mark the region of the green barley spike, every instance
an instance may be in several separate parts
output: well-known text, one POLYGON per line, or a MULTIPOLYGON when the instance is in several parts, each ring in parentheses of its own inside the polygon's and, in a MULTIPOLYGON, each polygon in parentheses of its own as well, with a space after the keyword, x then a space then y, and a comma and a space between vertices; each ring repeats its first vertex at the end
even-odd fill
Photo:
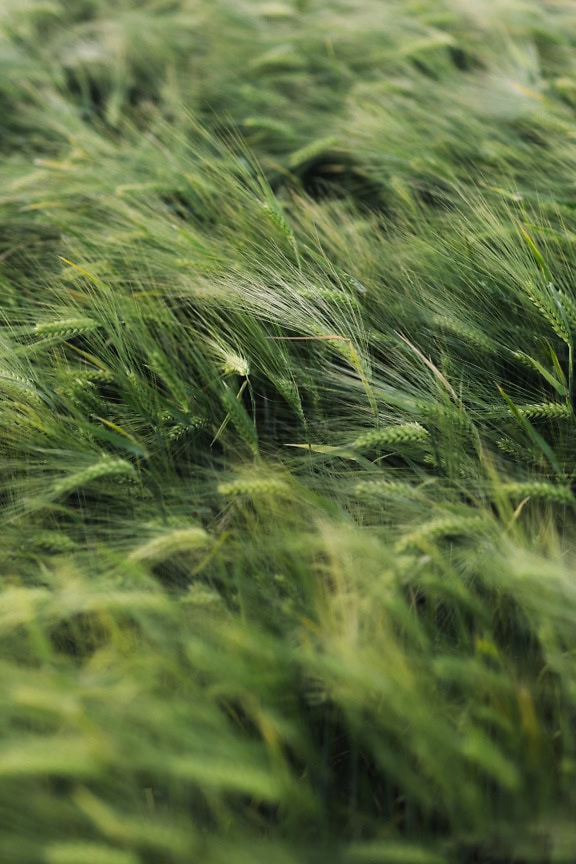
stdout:
POLYGON ((154 538, 138 547, 130 554, 129 559, 135 562, 148 562, 153 563, 162 561, 181 553, 188 553, 207 548, 211 545, 211 538, 204 530, 198 527, 191 527, 176 530, 154 538))
POLYGON ((234 498, 244 496, 255 498, 265 497, 277 495, 287 495, 290 491, 288 484, 281 479, 272 477, 268 478, 261 477, 249 478, 247 477, 228 482, 220 483, 217 488, 219 494, 225 497, 234 498))
POLYGON ((366 433, 357 438, 351 446, 358 450, 367 450, 394 445, 416 443, 426 441, 429 437, 429 432, 420 424, 416 422, 387 427, 379 430, 377 429, 366 433))
POLYGON ((513 499, 517 500, 527 498, 531 498, 543 501, 547 501, 569 505, 576 505, 576 500, 570 489, 564 486, 542 481, 528 481, 526 482, 510 482, 499 485, 497 491, 506 495, 513 499))
POLYGON ((264 203, 263 208, 269 219, 291 243, 295 243, 295 238, 293 230, 281 212, 279 208, 267 203, 264 203))
POLYGON ((258 438, 255 426, 244 406, 237 396, 224 384, 221 395, 222 401, 228 413, 230 420, 243 441, 249 446, 254 455, 258 455, 259 449, 258 438))
POLYGON ((422 525, 415 531, 409 533, 398 542, 396 548, 396 552, 404 552, 413 547, 419 548, 438 541, 450 538, 463 537, 486 536, 492 530, 489 522, 482 516, 468 516, 452 517, 448 516, 432 520, 422 525))
POLYGON ((37 323, 34 328, 34 334, 43 337, 57 337, 67 339, 74 336, 92 332, 100 327, 99 323, 89 318, 67 318, 53 321, 46 321, 37 323))
POLYGON ((567 323, 564 315, 561 314, 553 298, 545 297, 537 290, 533 284, 525 286, 526 293, 534 305, 551 326, 554 331, 565 343, 569 345, 571 341, 571 336, 567 328, 567 323))
POLYGON ((129 462, 125 460, 111 458, 106 456, 93 464, 82 470, 67 476, 56 482, 52 488, 52 495, 58 496, 83 487, 94 481, 103 477, 108 477, 116 475, 127 475, 135 476, 135 471, 134 466, 129 462))
POLYGON ((315 140, 294 152, 289 159, 289 164, 290 168, 297 168, 318 157, 326 154, 335 148, 338 142, 336 138, 332 137, 328 137, 315 140))
POLYGON ((557 292, 558 297, 563 309, 566 318, 572 328, 576 329, 576 302, 573 297, 562 289, 558 289, 557 292))
POLYGON ((373 480, 371 481, 363 481, 356 484, 353 489, 355 495, 362 498, 378 498, 387 499, 393 497, 400 497, 417 498, 420 494, 418 488, 406 482, 382 480, 373 480))
POLYGON ((540 403, 534 403, 517 406, 518 412, 529 419, 565 419, 573 416, 573 411, 570 405, 563 403, 544 402, 540 403))

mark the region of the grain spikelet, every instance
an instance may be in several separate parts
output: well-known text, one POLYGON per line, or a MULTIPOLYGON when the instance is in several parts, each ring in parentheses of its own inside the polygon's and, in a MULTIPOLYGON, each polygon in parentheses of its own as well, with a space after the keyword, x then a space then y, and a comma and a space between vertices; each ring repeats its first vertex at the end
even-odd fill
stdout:
POLYGON ((296 168, 318 157, 326 154, 334 148, 337 144, 337 139, 333 137, 326 137, 311 142, 293 153, 288 161, 291 168, 296 168))
POLYGON ((34 328, 34 334, 43 337, 56 337, 66 339, 79 335, 92 332, 100 326, 99 323, 89 318, 68 318, 51 321, 46 321, 37 323, 34 328))
POLYGON ((557 293, 558 297, 565 315, 571 327, 576 329, 576 302, 573 297, 563 290, 558 288, 557 293))
POLYGON ((279 206, 274 206, 268 203, 263 204, 263 209, 266 213, 269 219, 291 243, 295 242, 294 232, 282 213, 279 206))
POLYGON ((460 537, 485 535, 491 532, 491 526, 483 516, 449 516, 434 519, 424 524, 417 530, 409 533, 396 544, 396 552, 405 552, 412 547, 419 548, 450 537, 460 537))
POLYGON ((356 450, 367 450, 401 444, 421 442, 426 441, 429 437, 429 433, 421 424, 414 422, 415 423, 400 424, 396 426, 391 426, 380 430, 376 429, 366 433, 357 438, 352 445, 356 450))
POLYGON ((508 438, 500 438, 497 442, 497 446, 503 453, 512 458, 527 464, 533 464, 539 461, 539 458, 536 453, 532 450, 515 442, 508 438))
POLYGON ((497 349, 493 342, 478 329, 456 319, 441 315, 435 315, 432 320, 435 324, 464 342, 471 344, 487 352, 495 352, 497 349))
POLYGON ((36 402, 43 401, 44 398, 40 393, 34 383, 26 377, 18 375, 3 368, 0 372, 0 390, 13 397, 22 397, 24 391, 28 398, 36 402))
POLYGON ((156 349, 152 349, 148 354, 148 363, 149 367, 166 385, 177 401, 178 405, 184 409, 188 407, 190 399, 189 394, 185 385, 174 373, 173 366, 164 353, 156 349))
POLYGON ((347 293, 342 292, 335 288, 318 287, 311 288, 299 288, 297 293, 302 297, 306 299, 317 300, 330 304, 335 304, 340 305, 347 309, 351 307, 358 309, 360 308, 360 304, 357 298, 347 293))
POLYGON ((241 402, 225 384, 221 394, 222 401, 227 411, 231 421, 243 441, 247 444, 254 455, 258 455, 259 450, 257 433, 254 425, 246 410, 241 402))
POLYGON ((290 495, 290 487, 286 482, 278 478, 272 477, 267 478, 263 477, 259 477, 249 478, 247 477, 224 483, 220 483, 217 488, 220 495, 233 498, 241 496, 245 496, 255 498, 279 495, 290 495))
POLYGON ((418 488, 408 483, 398 481, 378 480, 363 481, 356 484, 353 490, 355 495, 363 498, 368 497, 381 498, 386 499, 392 497, 402 497, 417 498, 420 494, 418 488))
POLYGON ((38 531, 31 539, 31 546, 35 549, 44 549, 59 553, 72 552, 77 546, 76 542, 61 530, 59 531, 53 530, 38 531))
POLYGON ((66 476, 54 484, 52 488, 52 492, 54 496, 62 495, 84 486, 94 481, 103 477, 115 475, 124 475, 135 476, 136 473, 133 465, 129 462, 122 459, 105 456, 98 461, 84 469, 73 474, 66 476))
POLYGON ((555 301, 553 296, 545 296, 543 292, 537 290, 533 283, 529 283, 525 288, 526 293, 533 304, 539 311, 555 332, 568 346, 571 342, 571 335, 568 329, 567 324, 566 317, 563 311, 555 301))
POLYGON ((526 482, 510 482, 499 485, 497 491, 517 500, 527 498, 534 498, 540 500, 571 505, 576 504, 576 500, 570 489, 564 486, 559 485, 542 481, 528 481, 526 482))
POLYGON ((168 559, 174 555, 185 552, 191 552, 204 549, 210 546, 212 542, 211 538, 203 529, 196 527, 181 529, 156 537, 133 550, 129 556, 129 560, 136 562, 148 562, 152 563, 168 559))
POLYGON ((543 403, 533 403, 516 406, 519 414, 529 419, 565 419, 573 416, 572 408, 569 404, 563 403, 541 402, 543 403))

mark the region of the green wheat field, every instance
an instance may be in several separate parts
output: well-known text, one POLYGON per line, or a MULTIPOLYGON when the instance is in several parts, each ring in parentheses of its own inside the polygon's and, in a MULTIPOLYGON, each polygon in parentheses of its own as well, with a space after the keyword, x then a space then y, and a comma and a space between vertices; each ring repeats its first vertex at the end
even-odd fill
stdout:
POLYGON ((574 383, 576 327, 576 3, 547 0, 1 0, 0 22, 0 863, 9 864, 572 864, 576 861, 576 435, 574 383))

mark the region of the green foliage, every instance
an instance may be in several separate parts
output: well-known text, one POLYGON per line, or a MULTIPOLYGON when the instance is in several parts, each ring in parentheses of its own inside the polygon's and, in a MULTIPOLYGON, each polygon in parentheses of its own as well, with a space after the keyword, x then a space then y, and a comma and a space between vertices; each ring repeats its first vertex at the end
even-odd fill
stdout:
POLYGON ((574 848, 576 682, 574 353, 576 16, 570 4, 529 2, 242 0, 5 0, 0 11, 0 560, 0 859, 20 864, 239 864, 571 862, 574 848))

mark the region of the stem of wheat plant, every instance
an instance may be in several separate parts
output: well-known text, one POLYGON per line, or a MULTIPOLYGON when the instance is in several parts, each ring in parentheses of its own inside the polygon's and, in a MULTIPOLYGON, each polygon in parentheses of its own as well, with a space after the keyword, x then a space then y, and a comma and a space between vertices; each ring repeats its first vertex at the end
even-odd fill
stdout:
POLYGON ((575 175, 576 13, 571 5, 527 0, 470 2, 190 0, 3 0, 0 20, 0 861, 24 864, 572 864, 576 847, 576 677, 574 336, 576 328, 575 175))

